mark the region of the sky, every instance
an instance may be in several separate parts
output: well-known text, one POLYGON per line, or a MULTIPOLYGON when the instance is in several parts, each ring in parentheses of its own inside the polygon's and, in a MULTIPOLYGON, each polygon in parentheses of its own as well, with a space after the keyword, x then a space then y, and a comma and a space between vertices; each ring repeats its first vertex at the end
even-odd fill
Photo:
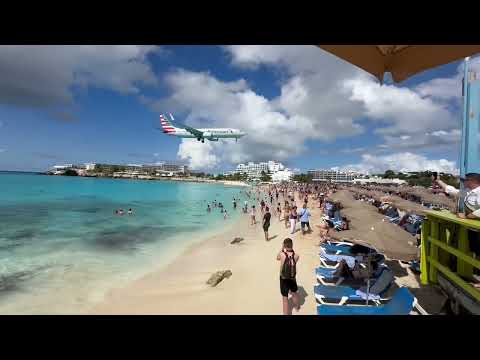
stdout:
MULTIPOLYGON (((382 86, 372 75, 314 46, 276 45, 180 46, 129 46, 71 45, 65 46, 0 46, 0 170, 43 171, 56 164, 73 163, 151 164, 166 161, 189 165, 192 169, 216 173, 231 170, 240 162, 276 160, 297 171, 313 169, 331 169, 354 170, 372 174, 391 169, 397 171, 433 170, 458 173, 461 120, 461 92, 462 62, 455 62, 419 74, 399 84, 387 80, 382 86), (194 127, 230 127, 244 130, 248 135, 237 141, 202 142, 168 136, 158 130, 160 113, 172 113, 176 119, 194 127)), ((480 64, 474 59, 474 68, 480 64)))

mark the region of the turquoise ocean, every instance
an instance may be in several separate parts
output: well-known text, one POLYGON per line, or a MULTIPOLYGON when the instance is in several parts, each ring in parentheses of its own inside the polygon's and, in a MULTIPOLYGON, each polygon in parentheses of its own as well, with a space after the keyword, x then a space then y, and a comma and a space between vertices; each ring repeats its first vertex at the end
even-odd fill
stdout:
POLYGON ((191 244, 233 223, 239 218, 244 198, 242 188, 212 184, 188 183, 168 181, 152 181, 51 176, 35 174, 0 172, 0 314, 33 314, 82 313, 102 299, 108 290, 121 286, 171 261, 191 244), (231 218, 225 220, 217 207, 210 214, 206 212, 207 203, 215 200, 223 202, 231 218), (119 208, 126 210, 133 208, 134 215, 115 216, 114 211, 119 208), (233 210, 232 201, 234 197, 241 200, 236 211, 233 210))

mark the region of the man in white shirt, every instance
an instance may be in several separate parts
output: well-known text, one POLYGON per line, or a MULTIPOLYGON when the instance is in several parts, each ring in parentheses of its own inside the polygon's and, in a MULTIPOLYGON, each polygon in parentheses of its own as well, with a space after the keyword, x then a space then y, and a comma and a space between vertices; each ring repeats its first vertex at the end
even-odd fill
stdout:
MULTIPOLYGON (((473 219, 480 220, 480 174, 474 173, 468 173, 463 180, 466 193, 464 199, 464 213, 458 213, 457 216, 461 218, 473 219)), ((480 255, 480 233, 473 231, 469 231, 468 237, 470 250, 474 253, 475 258, 480 255)), ((440 180, 436 180, 436 183, 441 186, 446 193, 458 196, 460 191, 452 186, 446 184, 440 180)), ((472 285, 476 288, 480 288, 480 276, 474 274, 475 281, 472 285)), ((473 273, 477 272, 475 269, 473 273)))
MULTIPOLYGON (((465 210, 464 208, 464 213, 458 213, 457 216, 461 218, 476 219, 480 219, 480 174, 474 173, 468 173, 463 180, 466 192, 464 200, 465 210)), ((450 185, 445 184, 442 180, 436 180, 436 183, 448 194, 458 196, 461 191, 450 185)))

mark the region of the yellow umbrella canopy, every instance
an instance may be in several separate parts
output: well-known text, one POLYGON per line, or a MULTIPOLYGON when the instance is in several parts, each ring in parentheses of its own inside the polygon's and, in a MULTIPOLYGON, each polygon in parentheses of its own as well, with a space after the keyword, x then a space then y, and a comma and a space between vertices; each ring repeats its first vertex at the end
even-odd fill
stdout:
POLYGON ((420 72, 470 56, 480 52, 480 45, 317 45, 318 47, 343 59, 372 74, 382 82, 385 73, 390 72, 395 82, 400 82, 420 72))

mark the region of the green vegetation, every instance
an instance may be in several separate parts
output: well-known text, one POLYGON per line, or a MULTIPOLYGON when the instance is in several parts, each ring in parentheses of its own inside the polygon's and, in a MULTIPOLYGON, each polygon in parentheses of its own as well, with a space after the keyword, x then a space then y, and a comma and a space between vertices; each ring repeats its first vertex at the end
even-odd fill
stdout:
POLYGON ((301 173, 303 174, 297 174, 293 176, 293 181, 296 181, 302 183, 311 183, 313 178, 313 175, 311 174, 305 174, 301 173))
POLYGON ((239 181, 246 181, 247 179, 247 174, 241 174, 235 173, 237 174, 225 175, 221 174, 217 175, 214 179, 216 180, 220 180, 239 181))
POLYGON ((101 164, 97 164, 94 171, 92 172, 98 173, 105 174, 103 175, 111 176, 116 172, 123 172, 127 170, 126 166, 117 165, 101 164))
MULTIPOLYGON (((429 187, 432 185, 432 181, 431 177, 433 172, 429 171, 417 172, 403 173, 401 172, 397 173, 392 170, 387 170, 384 174, 378 175, 382 177, 389 179, 396 178, 407 181, 409 185, 414 186, 418 186, 429 187)), ((443 173, 439 173, 439 179, 443 181, 447 184, 455 187, 459 187, 459 180, 454 176, 450 174, 443 173)))
POLYGON ((263 182, 268 182, 272 180, 271 176, 269 174, 262 170, 260 180, 263 182))
POLYGON ((78 175, 76 171, 71 169, 67 169, 64 173, 65 176, 78 176, 78 175))

